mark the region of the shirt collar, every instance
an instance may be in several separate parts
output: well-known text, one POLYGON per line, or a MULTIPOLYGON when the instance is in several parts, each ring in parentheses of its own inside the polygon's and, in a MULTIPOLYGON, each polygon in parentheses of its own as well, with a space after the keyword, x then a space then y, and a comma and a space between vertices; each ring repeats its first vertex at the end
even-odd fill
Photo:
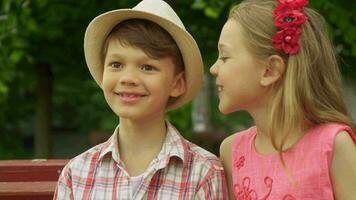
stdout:
POLYGON ((167 132, 165 141, 160 152, 157 156, 158 163, 158 168, 164 168, 169 162, 171 158, 176 157, 180 159, 184 164, 186 159, 185 156, 185 151, 187 151, 186 144, 187 142, 182 137, 179 132, 171 123, 167 122, 166 121, 167 128, 167 132))
MULTIPOLYGON (((166 122, 167 130, 166 137, 164 143, 160 152, 157 156, 157 160, 159 164, 159 168, 164 167, 168 164, 169 160, 173 157, 180 158, 184 164, 186 159, 185 157, 187 149, 187 143, 176 128, 169 122, 166 122)), ((109 156, 113 159, 118 163, 120 163, 119 149, 117 137, 118 139, 119 129, 120 124, 115 129, 112 136, 105 142, 104 142, 98 159, 100 160, 104 158, 109 156)))
POLYGON ((118 125, 115 129, 112 136, 105 142, 104 141, 103 146, 102 148, 98 159, 100 160, 104 158, 104 157, 108 157, 111 156, 118 164, 119 162, 120 155, 119 157, 118 139, 117 141, 119 128, 120 125, 118 125))

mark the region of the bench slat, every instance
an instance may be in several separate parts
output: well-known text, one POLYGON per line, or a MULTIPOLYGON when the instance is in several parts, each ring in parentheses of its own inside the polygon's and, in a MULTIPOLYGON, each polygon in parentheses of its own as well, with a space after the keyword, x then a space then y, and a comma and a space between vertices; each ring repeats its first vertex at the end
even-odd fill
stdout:
POLYGON ((0 199, 9 200, 52 200, 57 181, 61 171, 65 165, 69 160, 0 160, 0 199))
POLYGON ((19 182, 48 181, 57 181, 58 178, 61 171, 64 166, 69 160, 2 160, 0 163, 0 182, 19 182))
POLYGON ((0 182, 0 196, 19 196, 19 195, 23 196, 44 195, 53 195, 56 185, 57 181, 45 181, 41 182, 0 182))

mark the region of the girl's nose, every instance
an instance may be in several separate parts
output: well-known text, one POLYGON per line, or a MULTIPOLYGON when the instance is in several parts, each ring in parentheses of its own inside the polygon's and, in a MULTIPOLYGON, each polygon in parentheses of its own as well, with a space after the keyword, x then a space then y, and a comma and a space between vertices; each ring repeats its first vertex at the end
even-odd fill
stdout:
POLYGON ((217 62, 215 62, 210 68, 209 70, 212 75, 217 76, 218 66, 217 67, 217 62))

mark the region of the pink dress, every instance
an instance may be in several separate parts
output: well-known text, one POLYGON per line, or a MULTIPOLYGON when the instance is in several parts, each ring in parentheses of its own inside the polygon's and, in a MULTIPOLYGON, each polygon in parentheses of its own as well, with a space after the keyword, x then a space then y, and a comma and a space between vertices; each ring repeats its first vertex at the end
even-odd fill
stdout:
POLYGON ((235 137, 232 144, 232 171, 234 192, 236 199, 241 200, 328 200, 334 199, 330 176, 330 168, 332 159, 333 147, 336 135, 342 131, 348 131, 356 144, 356 138, 350 127, 344 125, 333 123, 329 123, 316 126, 308 131, 304 136, 294 147, 283 154, 283 156, 290 174, 292 175, 294 182, 290 181, 281 164, 278 154, 264 155, 258 153, 255 148, 254 141, 256 134, 256 127, 252 127, 244 131, 238 133, 235 137))

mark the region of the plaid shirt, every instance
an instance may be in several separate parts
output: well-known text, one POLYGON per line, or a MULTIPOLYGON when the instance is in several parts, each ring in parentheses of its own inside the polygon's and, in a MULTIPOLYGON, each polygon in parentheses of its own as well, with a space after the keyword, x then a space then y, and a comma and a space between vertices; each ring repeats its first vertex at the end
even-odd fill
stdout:
POLYGON ((136 193, 132 195, 132 184, 129 176, 119 156, 117 139, 118 127, 116 129, 112 137, 107 141, 92 148, 71 160, 65 167, 60 175, 54 197, 54 199, 93 199, 97 200, 102 199, 160 199, 164 200, 179 199, 209 199, 214 200, 223 199, 227 199, 227 190, 223 168, 218 158, 205 150, 185 140, 171 124, 167 122, 167 135, 165 141, 159 154, 151 163, 143 175, 142 183, 136 193))

